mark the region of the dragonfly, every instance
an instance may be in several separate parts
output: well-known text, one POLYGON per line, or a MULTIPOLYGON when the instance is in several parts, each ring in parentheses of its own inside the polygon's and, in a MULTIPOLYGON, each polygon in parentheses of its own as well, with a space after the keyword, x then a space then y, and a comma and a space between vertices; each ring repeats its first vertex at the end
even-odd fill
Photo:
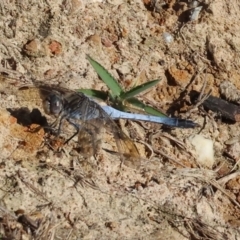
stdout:
MULTIPOLYGON (((71 140, 78 135, 78 143, 84 145, 83 139, 88 139, 94 154, 97 147, 96 135, 100 134, 102 128, 104 128, 111 132, 114 138, 122 162, 126 165, 133 168, 139 168, 141 164, 141 158, 138 150, 135 144, 119 127, 114 120, 115 119, 123 118, 127 119, 160 123, 175 127, 189 128, 193 128, 198 125, 191 120, 183 119, 151 116, 140 114, 127 113, 119 111, 109 106, 102 106, 92 99, 80 92, 61 87, 55 84, 47 84, 41 81, 33 81, 33 84, 25 84, 18 86, 11 84, 11 94, 15 95, 20 104, 28 100, 29 104, 34 101, 38 107, 43 108, 44 112, 49 116, 52 116, 54 119, 48 127, 53 131, 56 136, 60 135, 63 130, 63 125, 66 121, 73 127, 74 133, 66 140, 64 144, 68 143, 71 140)), ((0 77, 0 92, 1 88, 5 89, 6 85, 10 86, 6 77, 0 77)))

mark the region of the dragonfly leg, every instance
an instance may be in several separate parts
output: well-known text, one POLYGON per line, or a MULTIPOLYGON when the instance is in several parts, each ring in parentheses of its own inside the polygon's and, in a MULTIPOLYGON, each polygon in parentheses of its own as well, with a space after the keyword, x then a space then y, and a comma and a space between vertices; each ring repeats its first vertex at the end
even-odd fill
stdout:
POLYGON ((52 123, 51 124, 49 127, 54 133, 54 135, 58 136, 60 133, 61 128, 62 124, 62 120, 64 119, 59 117, 52 123), (58 127, 56 131, 56 129, 57 125, 58 127))
MULTIPOLYGON (((59 136, 61 132, 63 121, 66 118, 64 117, 60 117, 62 118, 57 118, 50 126, 51 129, 55 129, 56 130, 54 134, 57 136, 59 136), (57 126, 57 131, 56 129, 57 126)), ((68 119, 67 120, 76 130, 76 132, 69 138, 64 142, 64 146, 66 144, 72 139, 79 133, 79 125, 73 122, 68 119)))
MULTIPOLYGON (((64 142, 64 146, 66 144, 72 139, 79 133, 79 127, 80 129, 79 125, 73 122, 72 123, 70 119, 67 119, 67 120, 76 130, 76 132, 69 138, 64 142)), ((62 120, 59 125, 59 131, 60 129, 62 120)))

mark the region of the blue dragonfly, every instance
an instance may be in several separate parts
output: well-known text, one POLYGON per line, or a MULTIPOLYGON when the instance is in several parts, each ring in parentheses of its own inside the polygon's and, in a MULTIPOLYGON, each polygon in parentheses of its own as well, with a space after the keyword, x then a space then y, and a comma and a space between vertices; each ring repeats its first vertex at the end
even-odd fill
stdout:
MULTIPOLYGON (((58 136, 63 132, 64 122, 68 122, 75 130, 73 134, 64 142, 67 143, 76 136, 78 135, 79 144, 83 145, 88 141, 83 141, 83 139, 87 139, 92 146, 92 154, 96 153, 97 146, 96 139, 102 128, 109 130, 113 134, 121 159, 125 165, 135 168, 140 166, 140 155, 135 144, 119 127, 113 120, 121 118, 142 121, 147 121, 164 124, 174 127, 191 128, 198 126, 199 125, 190 120, 166 117, 160 117, 122 112, 115 109, 109 106, 102 106, 92 99, 80 92, 78 92, 52 84, 47 84, 41 81, 35 81, 31 84, 27 84, 17 87, 14 85, 9 84, 13 93, 16 97, 20 105, 23 103, 28 106, 36 101, 36 106, 44 109, 45 113, 50 116, 53 116, 54 120, 52 123, 47 126, 52 132, 58 136)), ((6 83, 6 78, 0 78, 0 87, 5 89, 6 83)))

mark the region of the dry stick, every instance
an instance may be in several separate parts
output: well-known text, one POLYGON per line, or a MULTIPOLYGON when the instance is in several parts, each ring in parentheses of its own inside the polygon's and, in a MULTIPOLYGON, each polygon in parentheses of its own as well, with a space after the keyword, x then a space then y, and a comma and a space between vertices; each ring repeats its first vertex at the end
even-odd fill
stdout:
POLYGON ((17 217, 9 211, 1 206, 0 205, 0 210, 5 213, 9 215, 14 219, 17 220, 17 217))
MULTIPOLYGON (((32 85, 34 85, 34 81, 37 79, 32 76, 28 76, 27 74, 24 74, 15 70, 8 69, 0 66, 0 75, 7 78, 15 81, 19 81, 19 79, 22 83, 21 87, 32 85), (8 76, 4 75, 7 74, 8 74, 8 76)), ((59 75, 58 75, 45 79, 40 79, 40 81, 45 81, 49 82, 61 78, 59 77, 64 77, 64 73, 65 75, 69 72, 67 71, 63 73, 59 75)), ((57 83, 59 83, 58 81, 57 83)))
POLYGON ((231 120, 235 122, 239 122, 240 120, 240 110, 239 106, 231 103, 220 98, 219 98, 211 96, 204 102, 204 107, 213 111, 213 112, 217 112, 221 114, 221 116, 227 119, 231 120))
POLYGON ((175 144, 180 148, 185 151, 185 153, 189 155, 189 157, 192 157, 193 155, 191 151, 186 147, 186 144, 185 144, 181 141, 174 137, 168 134, 164 133, 162 133, 161 136, 165 137, 173 141, 174 141, 175 144))
POLYGON ((230 180, 234 178, 235 178, 240 175, 240 170, 239 170, 235 172, 225 176, 217 180, 218 183, 221 184, 225 184, 230 180))
POLYGON ((185 144, 181 141, 167 133, 163 133, 160 135, 170 140, 175 141, 173 142, 177 144, 175 145, 178 145, 181 149, 186 150, 187 150, 185 144))
POLYGON ((215 187, 223 193, 234 203, 240 208, 240 204, 229 194, 224 190, 216 180, 210 180, 209 183, 215 187))
MULTIPOLYGON (((193 106, 193 107, 188 110, 189 114, 192 112, 205 102, 209 97, 212 91, 211 89, 209 90, 207 94, 204 95, 205 87, 206 89, 207 80, 205 77, 204 83, 201 89, 201 91, 198 97, 197 101, 193 106)), ((204 122, 201 128, 198 133, 199 133, 203 130, 206 123, 206 118, 204 118, 204 122)))
MULTIPOLYGON (((185 168, 186 168, 188 167, 183 164, 179 162, 174 158, 155 148, 152 148, 154 152, 155 152, 165 157, 171 161, 185 168)), ((167 134, 161 134, 160 133, 160 137, 162 135, 162 136, 167 138, 173 141, 181 148, 185 150, 186 150, 186 149, 183 143, 175 138, 167 134)), ((152 133, 150 137, 149 138, 149 139, 151 143, 151 145, 153 145, 152 142, 153 134, 152 133)), ((186 152, 191 155, 188 151, 186 152)))
POLYGON ((194 173, 193 173, 189 171, 188 172, 184 171, 179 172, 179 173, 185 176, 197 178, 209 184, 210 184, 215 187, 223 193, 235 204, 240 208, 240 204, 229 194, 225 191, 215 179, 214 180, 210 179, 208 179, 209 177, 206 179, 203 174, 197 173, 198 174, 194 173))
POLYGON ((70 230, 66 239, 66 240, 70 239, 71 235, 72 235, 73 229, 70 229, 70 230))
MULTIPOLYGON (((77 176, 80 178, 76 179, 75 177, 70 176, 65 172, 67 172, 65 167, 61 167, 61 169, 57 168, 57 167, 50 163, 48 163, 49 168, 50 167, 57 172, 63 176, 67 178, 68 177, 72 182, 73 180, 74 185, 71 187, 75 187, 76 189, 76 186, 79 181, 84 184, 88 185, 90 187, 95 190, 99 190, 101 191, 100 189, 92 179, 93 182, 94 183, 92 183, 87 180, 84 180, 88 178, 86 177, 85 176, 85 175, 81 173, 81 176, 77 176), (63 171, 60 171, 61 170, 63 171)), ((84 201, 85 202, 86 202, 84 197, 80 194, 84 201)), ((83 184, 82 186, 84 186, 83 184)))
POLYGON ((230 172, 233 172, 238 165, 239 165, 240 161, 240 159, 238 160, 237 161, 232 168, 230 172))
POLYGON ((6 73, 11 75, 15 75, 17 77, 16 75, 18 75, 19 78, 23 76, 24 75, 19 72, 9 69, 5 68, 0 66, 0 73, 6 73))
POLYGON ((161 151, 154 148, 153 147, 154 152, 155 152, 165 157, 171 161, 183 167, 183 168, 187 168, 188 167, 183 164, 179 162, 175 159, 173 157, 169 156, 161 151))
POLYGON ((182 32, 184 28, 186 25, 186 23, 183 23, 183 24, 180 28, 177 34, 180 35, 180 38, 181 36, 185 44, 186 42, 186 40, 182 32))
POLYGON ((138 142, 142 144, 148 148, 150 150, 151 154, 149 158, 147 159, 151 160, 152 156, 153 158, 154 151, 152 147, 149 145, 151 144, 149 144, 144 141, 140 140, 135 140, 138 142))
POLYGON ((23 183, 33 192, 37 194, 37 195, 42 197, 43 199, 49 203, 51 203, 51 201, 49 201, 49 199, 45 196, 43 192, 42 192, 38 189, 32 184, 24 179, 22 172, 20 170, 17 172, 18 176, 23 183))
MULTIPOLYGON (((233 121, 240 121, 240 110, 239 106, 236 105, 231 103, 231 102, 223 100, 223 99, 212 96, 210 96, 210 90, 209 93, 205 96, 209 95, 208 96, 206 99, 204 96, 204 101, 201 101, 204 107, 215 112, 219 112, 224 118, 229 119, 233 121)), ((231 87, 235 92, 235 87, 231 85, 227 85, 223 90, 222 94, 223 93, 227 91, 230 91, 231 87)), ((233 100, 232 97, 233 96, 234 96, 234 92, 232 96, 228 97, 228 100, 233 100)), ((202 92, 201 92, 198 99, 201 97, 202 97, 202 92)), ((226 81, 226 83, 225 86, 227 83, 226 81)))
POLYGON ((201 238, 200 238, 199 234, 197 236, 196 233, 199 233, 203 235, 207 239, 216 239, 220 240, 221 239, 225 239, 223 234, 216 230, 212 227, 206 224, 200 220, 196 219, 197 220, 193 219, 195 220, 186 221, 186 223, 190 229, 193 236, 197 239, 203 239, 201 238), (198 231, 195 230, 197 229, 198 231), (193 228, 194 226, 194 230, 193 228))
MULTIPOLYGON (((210 95, 212 90, 210 89, 208 93, 206 94, 204 94, 205 89, 206 87, 207 81, 206 77, 203 84, 203 85, 201 89, 201 91, 198 97, 197 101, 187 112, 191 113, 194 109, 198 108, 210 95)), ((195 77, 193 81, 196 79, 199 74, 199 72, 195 77)), ((203 71, 205 70, 204 68, 203 71)))

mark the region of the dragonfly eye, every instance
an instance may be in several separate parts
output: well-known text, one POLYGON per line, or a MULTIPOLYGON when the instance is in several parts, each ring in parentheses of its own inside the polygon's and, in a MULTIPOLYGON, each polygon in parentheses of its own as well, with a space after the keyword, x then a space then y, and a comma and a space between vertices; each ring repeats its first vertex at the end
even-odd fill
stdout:
POLYGON ((45 99, 45 100, 43 104, 44 109, 47 114, 52 115, 59 115, 59 114, 61 111, 63 106, 62 101, 60 97, 54 94, 50 95, 45 99))

